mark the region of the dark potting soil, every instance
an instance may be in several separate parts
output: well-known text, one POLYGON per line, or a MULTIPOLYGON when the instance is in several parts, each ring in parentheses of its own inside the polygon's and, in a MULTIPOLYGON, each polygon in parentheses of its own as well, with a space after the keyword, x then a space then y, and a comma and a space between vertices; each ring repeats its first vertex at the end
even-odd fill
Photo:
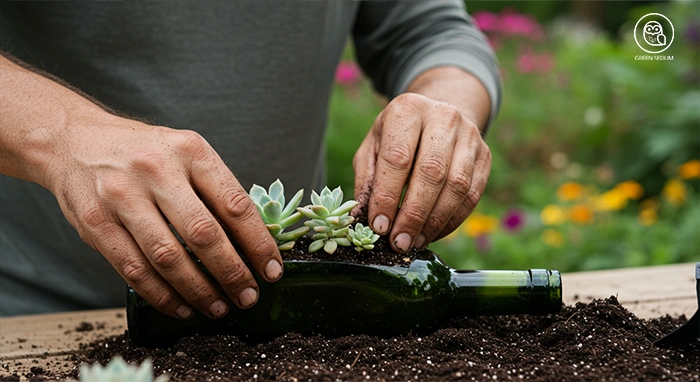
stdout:
MULTIPOLYGON (((132 345, 126 334, 86 344, 72 359, 75 364, 99 362, 105 364, 115 356, 120 355, 130 362, 140 362, 146 358, 152 358, 156 375, 167 373, 172 381, 245 381, 263 380, 286 381, 326 381, 407 380, 436 381, 452 380, 607 381, 700 381, 700 341, 664 349, 655 347, 652 342, 685 322, 685 317, 673 318, 668 316, 650 320, 639 319, 620 305, 614 296, 607 299, 565 307, 559 314, 542 316, 507 316, 462 318, 450 321, 447 325, 431 334, 420 337, 411 334, 387 339, 360 335, 332 338, 318 336, 304 337, 297 334, 289 334, 266 343, 249 345, 232 336, 202 337, 197 336, 184 338, 172 348, 154 349, 143 348, 132 345)), ((26 376, 32 380, 51 380, 77 377, 76 371, 69 375, 53 375, 45 369, 26 376)))

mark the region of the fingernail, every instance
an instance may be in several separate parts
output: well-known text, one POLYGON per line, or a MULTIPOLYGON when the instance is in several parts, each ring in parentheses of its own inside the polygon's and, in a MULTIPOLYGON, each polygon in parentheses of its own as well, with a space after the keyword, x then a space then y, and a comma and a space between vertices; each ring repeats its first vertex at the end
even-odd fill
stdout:
POLYGON ((276 260, 273 259, 268 262, 266 266, 264 271, 266 276, 269 280, 274 281, 280 278, 282 274, 282 267, 280 263, 276 260))
POLYGON ((397 248, 402 251, 405 252, 409 250, 412 242, 411 237, 406 233, 401 233, 396 236, 396 237, 394 242, 397 248))
POLYGON ((240 305, 244 308, 248 308, 256 303, 258 298, 258 292, 254 289, 249 287, 242 291, 239 296, 239 301, 240 305))
POLYGON ((188 319, 192 316, 193 312, 193 311, 189 306, 185 305, 181 305, 177 308, 176 313, 180 318, 184 319, 188 319))
POLYGON ((384 215, 378 215, 374 220, 372 225, 374 230, 381 235, 386 234, 389 228, 389 219, 384 215))
POLYGON ((421 249, 422 249, 426 241, 426 239, 424 235, 422 234, 420 234, 417 239, 415 245, 416 248, 421 249))
POLYGON ((222 300, 220 299, 213 302, 209 308, 209 311, 212 316, 216 318, 221 317, 225 315, 228 309, 228 308, 227 304, 222 300))

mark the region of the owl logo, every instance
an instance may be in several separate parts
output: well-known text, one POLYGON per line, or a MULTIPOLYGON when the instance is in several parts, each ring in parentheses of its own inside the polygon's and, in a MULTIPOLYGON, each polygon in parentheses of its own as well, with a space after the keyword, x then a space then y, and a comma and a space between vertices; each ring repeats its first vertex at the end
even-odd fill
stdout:
POLYGON ((645 42, 651 46, 666 46, 666 37, 663 32, 663 27, 659 22, 655 21, 648 21, 644 26, 643 31, 643 35, 645 42))
POLYGON ((668 49, 673 43, 675 35, 675 31, 672 21, 665 16, 659 13, 650 13, 641 17, 634 26, 633 32, 634 40, 640 49, 645 52, 652 54, 658 54, 668 49))

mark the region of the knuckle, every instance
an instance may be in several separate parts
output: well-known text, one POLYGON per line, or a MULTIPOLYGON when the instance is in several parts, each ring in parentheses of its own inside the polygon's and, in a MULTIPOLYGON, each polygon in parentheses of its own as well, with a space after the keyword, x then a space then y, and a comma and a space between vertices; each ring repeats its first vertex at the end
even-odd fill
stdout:
POLYGON ((445 103, 440 103, 438 106, 438 111, 441 117, 446 119, 449 124, 454 125, 462 122, 463 117, 461 113, 457 107, 451 104, 445 103))
POLYGON ((155 150, 138 153, 132 160, 131 166, 139 172, 142 172, 151 175, 156 175, 161 173, 166 167, 168 162, 163 153, 155 150))
POLYGON ((405 170, 409 169, 412 164, 412 157, 409 151, 406 147, 402 147, 398 145, 387 148, 381 152, 381 158, 388 163, 392 167, 398 170, 405 170))
POLYGON ((97 194, 105 200, 123 200, 128 198, 134 191, 127 176, 123 174, 109 174, 98 180, 97 186, 97 194))
POLYGON ((481 193, 475 189, 473 188, 468 191, 464 204, 468 212, 467 214, 474 210, 481 198, 481 193))
POLYGON ((426 219, 426 213, 417 208, 406 208, 403 212, 402 217, 408 224, 411 227, 417 227, 419 228, 423 226, 426 219))
POLYGON ((446 179, 448 171, 448 164, 438 158, 429 158, 419 161, 417 168, 418 172, 426 183, 433 185, 440 185, 444 183, 446 179))
POLYGON ((429 215, 422 230, 425 233, 426 237, 432 237, 439 232, 446 222, 437 217, 433 215, 429 215))
POLYGON ((470 190, 471 186, 471 177, 463 170, 452 172, 448 175, 446 182, 456 196, 460 198, 464 198, 470 190))
POLYGON ((251 216, 254 209, 252 199, 244 192, 231 191, 223 199, 223 207, 226 213, 230 218, 239 219, 251 216))
POLYGON ((173 301, 173 297, 170 292, 165 290, 161 291, 158 291, 156 296, 153 296, 149 302, 153 306, 160 310, 163 310, 171 306, 173 301))
POLYGON ((201 283, 193 283, 186 288, 187 294, 186 299, 196 305, 207 305, 205 308, 209 308, 208 307, 207 303, 211 300, 214 295, 214 293, 209 284, 205 282, 201 283))
POLYGON ((172 269, 178 266, 182 260, 181 251, 178 245, 171 242, 157 242, 152 246, 151 253, 153 264, 157 267, 163 269, 172 269))
POLYGON ((143 261, 139 259, 131 259, 124 262, 122 266, 122 273, 125 280, 132 286, 137 286, 146 284, 151 278, 152 274, 148 265, 143 261))
POLYGON ((210 146, 204 137, 198 133, 194 131, 190 130, 176 130, 177 134, 179 135, 180 143, 180 149, 191 154, 196 157, 202 154, 211 152, 210 146))
POLYGON ((185 237, 194 247, 202 249, 203 248, 209 248, 215 245, 219 241, 218 236, 219 230, 218 223, 211 217, 201 217, 192 219, 185 225, 184 230, 185 237))
POLYGON ((111 221, 109 212, 104 206, 99 203, 95 203, 87 207, 82 217, 83 224, 87 227, 89 231, 99 231, 104 229, 106 223, 108 223, 111 221))
POLYGON ((237 289, 242 284, 249 278, 249 273, 247 269, 243 263, 236 263, 233 267, 223 274, 220 281, 222 285, 226 286, 230 289, 237 289))
POLYGON ((267 256, 270 254, 275 253, 278 249, 277 245, 274 241, 270 235, 265 235, 264 237, 256 239, 256 244, 252 251, 252 257, 256 254, 267 256))
POLYGON ((399 202, 399 196, 385 191, 380 191, 378 190, 373 193, 372 197, 372 201, 373 205, 383 209, 388 208, 391 206, 398 206, 399 202))

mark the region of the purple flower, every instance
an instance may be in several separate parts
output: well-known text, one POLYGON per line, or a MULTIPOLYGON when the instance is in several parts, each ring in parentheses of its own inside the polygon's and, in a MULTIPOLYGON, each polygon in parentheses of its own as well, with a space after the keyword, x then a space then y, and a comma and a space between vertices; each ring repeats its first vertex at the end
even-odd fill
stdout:
POLYGON ((339 84, 343 86, 352 86, 358 83, 361 77, 361 74, 359 69, 355 63, 351 61, 342 61, 338 66, 336 70, 335 77, 335 81, 339 84))
POLYGON ((691 46, 700 47, 700 24, 696 23, 690 23, 686 28, 685 33, 685 37, 691 46))
POLYGON ((507 212, 504 216, 502 221, 502 225, 504 229, 510 232, 516 232, 521 229, 524 225, 525 221, 525 216, 523 211, 516 209, 512 209, 507 212))
POLYGON ((491 247, 491 242, 490 238, 488 234, 484 234, 477 236, 475 239, 475 245, 477 252, 482 253, 487 253, 490 251, 491 247))

